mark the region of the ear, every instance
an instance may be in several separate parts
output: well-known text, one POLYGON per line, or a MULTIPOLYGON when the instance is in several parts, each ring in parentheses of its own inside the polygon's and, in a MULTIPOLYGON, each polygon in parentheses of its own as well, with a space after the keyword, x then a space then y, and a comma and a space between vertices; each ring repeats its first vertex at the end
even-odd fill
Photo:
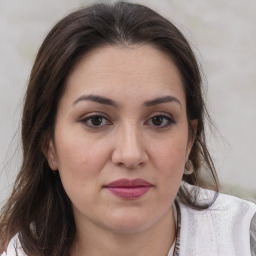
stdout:
POLYGON ((48 146, 47 145, 44 151, 43 149, 43 154, 44 154, 48 162, 48 164, 53 171, 56 171, 58 169, 57 160, 56 152, 52 139, 50 139, 48 146))
POLYGON ((188 161, 189 155, 192 148, 195 140, 196 138, 198 123, 198 119, 194 119, 189 121, 190 122, 190 126, 192 129, 192 131, 189 131, 187 147, 186 157, 186 161, 188 161))

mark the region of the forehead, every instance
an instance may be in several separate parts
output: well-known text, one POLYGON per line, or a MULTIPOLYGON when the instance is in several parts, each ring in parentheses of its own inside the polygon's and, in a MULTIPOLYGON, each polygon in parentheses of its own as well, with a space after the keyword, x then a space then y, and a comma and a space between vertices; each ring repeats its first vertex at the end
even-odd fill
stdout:
POLYGON ((159 94, 175 94, 184 99, 184 92, 182 82, 179 71, 170 56, 150 45, 135 45, 130 47, 112 46, 106 46, 95 50, 86 55, 77 63, 67 80, 67 84, 66 93, 73 98, 81 96, 82 93, 109 94, 106 96, 115 96, 115 94, 123 94, 128 95, 135 92, 139 97, 146 96, 150 98, 157 96, 163 96, 159 94))

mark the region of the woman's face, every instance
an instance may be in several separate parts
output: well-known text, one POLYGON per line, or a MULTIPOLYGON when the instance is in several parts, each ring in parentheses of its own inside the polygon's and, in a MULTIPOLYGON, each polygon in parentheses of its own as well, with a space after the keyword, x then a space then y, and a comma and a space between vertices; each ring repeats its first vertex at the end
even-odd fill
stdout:
POLYGON ((185 97, 180 75, 172 60, 165 54, 149 45, 124 48, 116 46, 100 48, 82 58, 68 78, 65 92, 58 105, 54 138, 50 143, 47 155, 48 161, 53 171, 58 169, 65 190, 73 205, 74 215, 77 225, 92 226, 121 233, 130 233, 146 230, 153 226, 172 212, 172 205, 182 178, 185 163, 188 158, 192 143, 188 136, 188 128, 185 97))

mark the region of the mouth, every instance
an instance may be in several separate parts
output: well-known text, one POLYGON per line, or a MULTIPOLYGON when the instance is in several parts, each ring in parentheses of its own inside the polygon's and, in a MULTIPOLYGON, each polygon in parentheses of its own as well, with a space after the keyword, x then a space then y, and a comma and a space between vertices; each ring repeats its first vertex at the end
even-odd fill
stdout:
POLYGON ((121 198, 126 199, 137 199, 141 197, 149 191, 153 186, 152 184, 143 179, 131 179, 133 180, 127 179, 121 179, 114 181, 103 187, 106 189, 114 195, 121 198))

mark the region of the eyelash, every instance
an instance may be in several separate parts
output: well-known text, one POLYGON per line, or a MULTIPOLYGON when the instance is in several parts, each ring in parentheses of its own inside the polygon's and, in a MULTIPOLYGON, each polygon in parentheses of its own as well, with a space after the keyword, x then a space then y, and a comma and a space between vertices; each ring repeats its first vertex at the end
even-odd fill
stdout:
MULTIPOLYGON (((112 125, 108 118, 101 114, 93 113, 80 120, 80 122, 81 122, 86 126, 93 129, 99 129, 104 127, 108 125, 112 125), (96 119, 94 118, 99 118, 98 122, 99 121, 100 121, 99 125, 92 124, 93 119, 96 119), (106 123, 102 125, 103 120, 106 123)), ((173 118, 168 115, 160 113, 158 114, 156 114, 149 119, 145 122, 146 125, 150 125, 157 129, 162 129, 170 126, 174 124, 175 124, 175 122, 173 118), (154 124, 153 123, 154 118, 158 118, 162 119, 162 123, 158 125, 154 124), (162 124, 165 120, 165 124, 163 126, 162 124)))

